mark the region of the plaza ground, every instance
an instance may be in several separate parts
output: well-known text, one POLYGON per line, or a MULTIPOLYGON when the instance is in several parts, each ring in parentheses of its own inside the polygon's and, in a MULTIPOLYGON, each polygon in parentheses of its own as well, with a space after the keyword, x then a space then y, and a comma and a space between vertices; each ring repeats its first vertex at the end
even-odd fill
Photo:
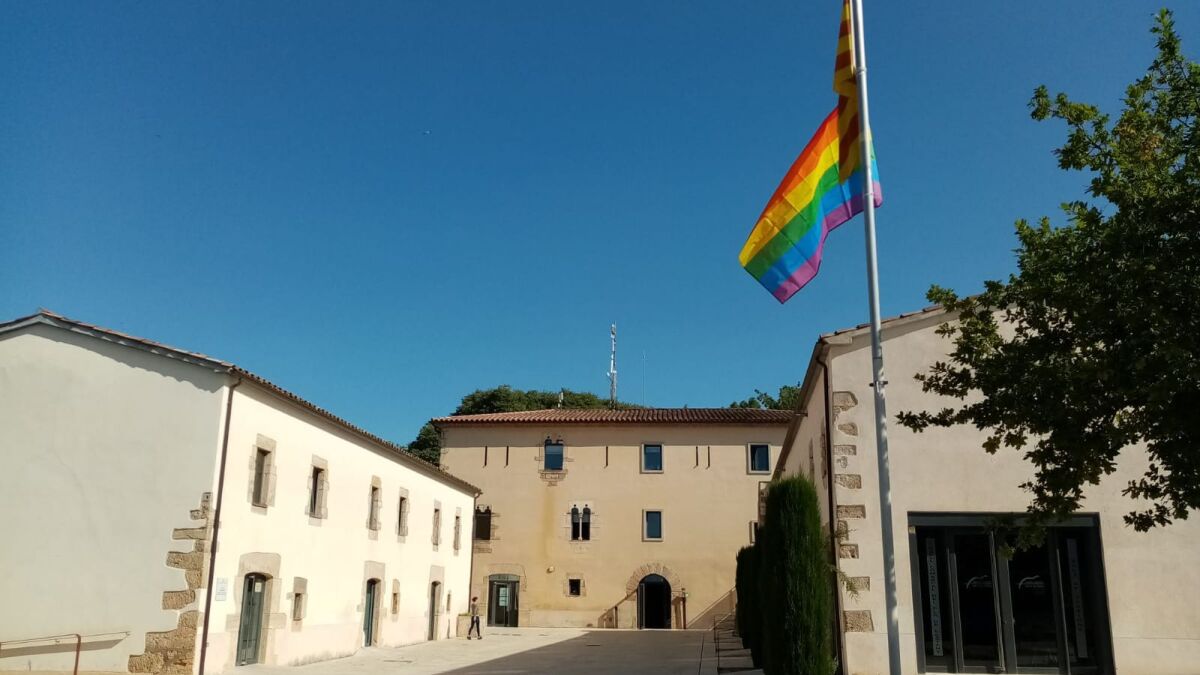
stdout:
POLYGON ((679 631, 598 630, 555 628, 498 628, 485 634, 485 640, 448 639, 397 648, 368 648, 351 657, 299 666, 247 666, 237 669, 243 675, 431 675, 436 673, 510 675, 529 673, 559 673, 579 675, 610 673, 678 675, 710 675, 739 672, 753 673, 740 647, 728 633, 714 636, 714 632, 697 630, 679 631))

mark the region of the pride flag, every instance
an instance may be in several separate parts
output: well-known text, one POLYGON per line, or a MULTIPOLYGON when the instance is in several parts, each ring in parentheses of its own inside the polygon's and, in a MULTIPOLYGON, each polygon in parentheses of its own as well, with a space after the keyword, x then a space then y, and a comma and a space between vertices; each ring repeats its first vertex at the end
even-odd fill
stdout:
MULTIPOLYGON (((846 0, 843 10, 835 68, 834 89, 839 95, 838 105, 826 118, 789 170, 768 202, 738 256, 742 266, 783 304, 815 276, 819 268, 825 240, 829 232, 862 211, 864 182, 860 157, 859 110, 853 59, 853 47, 849 5, 846 0)), ((870 165, 875 207, 883 203, 873 150, 870 165)))

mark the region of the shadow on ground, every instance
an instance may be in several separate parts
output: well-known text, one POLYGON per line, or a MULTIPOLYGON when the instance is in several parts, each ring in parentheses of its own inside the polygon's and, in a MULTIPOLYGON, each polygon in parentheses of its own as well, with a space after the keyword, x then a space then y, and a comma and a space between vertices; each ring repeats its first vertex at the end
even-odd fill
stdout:
POLYGON ((463 675, 470 674, 515 675, 523 673, 559 673, 583 675, 617 673, 641 673, 691 675, 701 672, 715 672, 715 663, 704 662, 712 659, 711 646, 705 643, 711 634, 704 631, 638 631, 594 630, 576 638, 443 672, 463 675))

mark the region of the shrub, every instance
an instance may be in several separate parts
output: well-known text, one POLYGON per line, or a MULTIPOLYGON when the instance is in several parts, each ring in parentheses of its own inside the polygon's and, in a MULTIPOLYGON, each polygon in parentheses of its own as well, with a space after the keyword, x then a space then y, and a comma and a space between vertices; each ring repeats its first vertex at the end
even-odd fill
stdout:
POLYGON ((743 547, 738 552, 736 558, 735 588, 736 596, 735 618, 737 630, 741 640, 743 648, 750 648, 751 638, 757 627, 753 624, 758 618, 756 603, 758 592, 756 584, 757 577, 754 558, 755 550, 751 547, 743 547))
POLYGON ((793 477, 772 483, 767 495, 765 525, 759 535, 760 603, 758 607, 764 667, 766 675, 830 675, 835 669, 833 650, 833 571, 828 559, 828 543, 820 521, 819 498, 813 485, 804 477, 793 477))

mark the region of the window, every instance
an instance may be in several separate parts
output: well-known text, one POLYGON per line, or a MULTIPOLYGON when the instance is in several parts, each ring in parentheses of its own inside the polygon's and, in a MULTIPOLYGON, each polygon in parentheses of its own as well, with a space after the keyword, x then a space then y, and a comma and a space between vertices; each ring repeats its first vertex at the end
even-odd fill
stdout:
POLYGON ((255 459, 253 488, 252 497, 252 503, 257 506, 267 506, 268 472, 269 463, 271 452, 258 447, 255 459))
POLYGON ((581 510, 578 506, 572 506, 570 513, 571 527, 571 537, 572 541, 590 541, 591 517, 592 513, 590 507, 586 506, 581 510))
POLYGON ((1107 618, 1099 539, 1094 518, 1075 516, 1062 525, 1049 527, 1043 544, 1005 556, 1003 531, 987 527, 988 516, 923 515, 910 517, 910 541, 914 589, 921 599, 915 607, 920 671, 929 672, 1107 672, 1111 667, 1107 618))
POLYGON ((393 591, 391 595, 391 614, 398 614, 399 611, 400 601, 399 602, 400 595, 398 591, 393 591))
POLYGON ((642 454, 642 472, 663 472, 663 451, 662 446, 657 444, 651 445, 643 445, 642 454))
POLYGON ((581 588, 582 584, 580 579, 568 579, 568 596, 577 597, 581 595, 581 588))
POLYGON ((368 528, 373 531, 380 530, 381 489, 380 486, 372 485, 370 489, 368 528))
POLYGON ((409 508, 407 496, 402 494, 399 499, 398 510, 398 532, 399 536, 403 536, 407 535, 408 529, 408 514, 409 508))
POLYGON ((564 447, 561 441, 555 442, 547 438, 544 447, 544 471, 562 471, 564 464, 564 447))
POLYGON ((441 508, 435 508, 433 512, 432 542, 436 547, 440 542, 441 512, 441 508))
POLYGON ((748 465, 750 473, 770 473, 770 452, 769 445, 765 444, 750 444, 748 447, 748 465))
POLYGON ((750 521, 750 544, 754 544, 756 542, 760 527, 759 521, 750 521))
POLYGON ((643 539, 649 541, 658 541, 662 539, 662 512, 657 510, 648 510, 643 512, 644 516, 643 539))
POLYGON ((476 507, 474 515, 474 540, 489 541, 492 537, 491 531, 492 527, 492 514, 490 506, 482 508, 476 507))
POLYGON ((456 514, 454 521, 453 549, 456 551, 460 549, 461 521, 461 516, 456 514))
POLYGON ((322 518, 322 508, 324 501, 325 470, 313 465, 310 480, 310 489, 308 515, 317 518, 322 518))
POLYGON ((292 621, 301 621, 303 618, 303 609, 304 605, 303 602, 304 594, 299 592, 293 593, 292 616, 292 621))

